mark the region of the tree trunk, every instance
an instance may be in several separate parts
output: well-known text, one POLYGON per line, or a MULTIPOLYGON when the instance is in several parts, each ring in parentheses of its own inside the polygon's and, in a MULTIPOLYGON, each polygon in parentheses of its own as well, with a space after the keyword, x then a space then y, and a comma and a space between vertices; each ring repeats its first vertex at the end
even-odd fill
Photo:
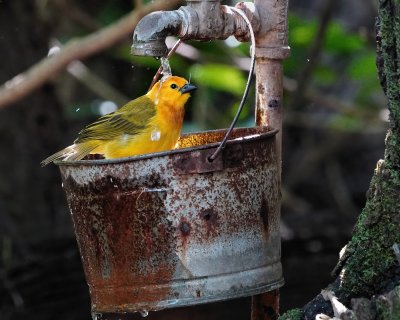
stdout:
MULTIPOLYGON (((388 107, 390 114, 390 124, 385 143, 386 147, 384 159, 379 161, 374 173, 367 196, 367 202, 355 226, 351 240, 345 248, 334 273, 338 277, 336 281, 328 287, 340 302, 354 310, 346 310, 348 317, 351 313, 358 319, 400 319, 400 314, 396 314, 400 309, 400 259, 397 244, 400 244, 400 15, 400 0, 379 0, 379 16, 377 20, 377 61, 378 71, 382 87, 388 99, 388 107), (368 299, 356 299, 362 297, 368 299), (381 301, 390 301, 387 303, 381 301)), ((323 313, 331 316, 339 314, 333 299, 326 301, 327 297, 320 294, 302 309, 291 310, 279 319, 314 319, 317 314, 323 313)))

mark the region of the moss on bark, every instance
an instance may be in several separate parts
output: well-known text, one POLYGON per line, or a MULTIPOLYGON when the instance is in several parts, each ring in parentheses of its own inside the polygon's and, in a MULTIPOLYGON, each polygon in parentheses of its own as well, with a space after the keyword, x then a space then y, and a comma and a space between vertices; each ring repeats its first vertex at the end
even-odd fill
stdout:
POLYGON ((351 297, 365 296, 369 297, 376 293, 383 292, 395 273, 398 263, 392 248, 393 243, 400 243, 399 216, 400 218, 400 180, 397 173, 391 168, 386 168, 386 161, 379 161, 375 174, 372 180, 367 203, 359 218, 352 238, 346 250, 349 254, 342 270, 341 278, 340 295, 347 300, 351 297))
POLYGON ((379 296, 374 299, 374 303, 377 313, 377 319, 382 320, 393 320, 400 319, 400 286, 398 286, 387 294, 383 296, 379 296))
POLYGON ((358 220, 351 240, 346 249, 341 271, 341 285, 338 293, 346 300, 352 297, 365 296, 369 297, 373 295, 384 291, 399 266, 392 248, 394 243, 400 243, 400 60, 400 0, 381 0, 379 4, 379 17, 377 21, 378 66, 381 83, 388 99, 388 106, 390 114, 390 127, 386 139, 386 147, 384 160, 379 161, 370 185, 366 204, 358 220))
POLYGON ((278 318, 278 320, 298 320, 302 319, 303 315, 303 313, 301 309, 293 309, 289 310, 283 315, 278 318))

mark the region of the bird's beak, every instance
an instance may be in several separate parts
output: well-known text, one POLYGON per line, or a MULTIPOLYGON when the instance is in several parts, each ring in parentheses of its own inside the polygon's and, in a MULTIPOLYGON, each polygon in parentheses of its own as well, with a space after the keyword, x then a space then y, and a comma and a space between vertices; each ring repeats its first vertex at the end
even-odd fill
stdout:
POLYGON ((188 83, 186 84, 179 90, 182 94, 187 93, 189 93, 198 89, 197 88, 195 85, 188 83))

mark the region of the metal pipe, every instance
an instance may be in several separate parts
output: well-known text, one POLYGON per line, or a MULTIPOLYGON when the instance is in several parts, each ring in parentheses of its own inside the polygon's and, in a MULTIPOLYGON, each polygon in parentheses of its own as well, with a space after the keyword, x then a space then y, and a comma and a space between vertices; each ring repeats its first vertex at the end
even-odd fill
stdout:
MULTIPOLYGON (((170 35, 175 35, 183 39, 193 39, 205 41, 219 39, 225 39, 233 34, 240 39, 246 39, 248 32, 246 24, 241 17, 228 6, 221 5, 219 0, 192 0, 187 2, 189 5, 180 7, 177 11, 160 11, 154 12, 142 18, 135 29, 133 37, 132 54, 136 55, 157 56, 155 57, 166 56, 168 50, 165 42, 165 38, 170 35)), ((258 17, 251 3, 248 7, 244 5, 243 6, 253 26, 254 31, 257 32, 260 26, 258 17)))
MULTIPOLYGON (((263 126, 269 126, 279 131, 276 137, 277 157, 279 172, 279 187, 281 183, 282 141, 282 107, 283 85, 283 69, 282 64, 283 60, 289 56, 290 50, 288 43, 288 33, 287 22, 288 0, 253 0, 260 19, 261 26, 256 38, 256 125, 263 126)), ((279 290, 257 295, 252 297, 252 307, 251 320, 264 320, 275 319, 279 311, 279 290)))
POLYGON ((279 166, 281 163, 282 127, 282 106, 283 84, 283 74, 282 61, 289 56, 290 51, 287 34, 288 30, 287 25, 287 20, 288 0, 255 0, 255 6, 262 22, 260 30, 256 37, 256 124, 270 126, 279 130, 277 137, 277 143, 279 159, 279 166))

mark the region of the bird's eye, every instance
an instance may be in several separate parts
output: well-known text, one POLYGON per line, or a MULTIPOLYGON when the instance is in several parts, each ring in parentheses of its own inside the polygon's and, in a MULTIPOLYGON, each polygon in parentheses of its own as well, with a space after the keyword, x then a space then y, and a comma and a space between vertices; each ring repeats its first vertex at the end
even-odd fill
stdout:
POLYGON ((176 89, 178 86, 175 84, 171 84, 171 86, 170 86, 172 89, 176 89))

